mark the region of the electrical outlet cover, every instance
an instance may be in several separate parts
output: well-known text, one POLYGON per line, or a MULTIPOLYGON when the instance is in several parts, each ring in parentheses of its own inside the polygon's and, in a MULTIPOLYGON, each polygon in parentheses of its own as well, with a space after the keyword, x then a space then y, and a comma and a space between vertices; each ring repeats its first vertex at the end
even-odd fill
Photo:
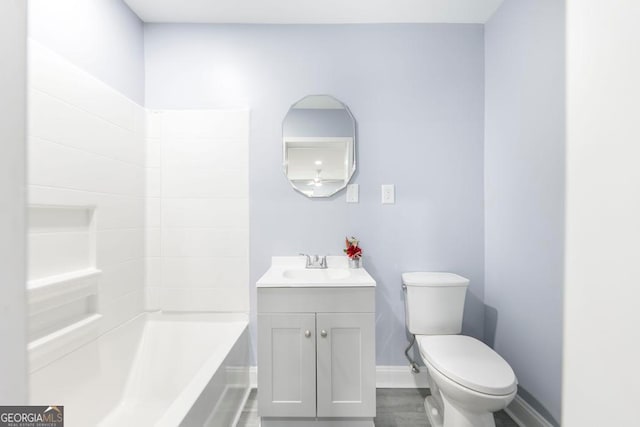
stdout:
POLYGON ((349 203, 358 203, 359 201, 359 185, 357 184, 349 184, 347 187, 346 198, 346 202, 349 203))
POLYGON ((395 185, 391 184, 383 184, 381 187, 382 204, 395 204, 395 185))

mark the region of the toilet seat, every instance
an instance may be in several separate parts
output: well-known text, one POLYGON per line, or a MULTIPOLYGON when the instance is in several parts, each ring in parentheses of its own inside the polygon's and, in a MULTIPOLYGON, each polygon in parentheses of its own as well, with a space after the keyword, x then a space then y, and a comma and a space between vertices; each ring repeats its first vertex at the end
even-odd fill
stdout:
POLYGON ((514 392, 517 387, 517 381, 514 372, 507 362, 492 349, 480 341, 471 337, 460 335, 417 335, 417 342, 423 359, 445 376, 458 384, 475 391, 491 395, 507 395, 514 392))

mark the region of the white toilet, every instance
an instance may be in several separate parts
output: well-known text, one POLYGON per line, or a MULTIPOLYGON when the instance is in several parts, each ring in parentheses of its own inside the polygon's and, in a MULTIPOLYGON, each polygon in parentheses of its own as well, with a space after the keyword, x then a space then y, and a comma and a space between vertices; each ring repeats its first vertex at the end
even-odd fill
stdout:
POLYGON ((405 290, 406 324, 409 331, 415 335, 421 356, 427 368, 431 394, 425 401, 425 409, 432 427, 495 427, 493 412, 503 409, 513 400, 517 391, 517 380, 513 371, 507 362, 487 345, 471 337, 460 335, 462 323, 464 303, 469 280, 453 273, 427 272, 414 272, 401 274, 405 290))

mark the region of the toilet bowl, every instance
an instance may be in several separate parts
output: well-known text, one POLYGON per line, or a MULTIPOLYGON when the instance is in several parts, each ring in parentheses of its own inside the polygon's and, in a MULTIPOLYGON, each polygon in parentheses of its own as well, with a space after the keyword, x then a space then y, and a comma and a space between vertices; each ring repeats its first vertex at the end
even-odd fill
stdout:
POLYGON ((493 412, 503 409, 513 400, 517 391, 517 381, 512 369, 505 360, 483 343, 471 337, 459 335, 450 335, 434 336, 422 335, 416 337, 421 356, 426 365, 432 394, 425 399, 425 408, 432 427, 495 427, 493 412))
POLYGON ((404 273, 402 277, 405 293, 406 324, 410 332, 415 335, 420 354, 427 368, 431 394, 425 400, 425 409, 432 427, 495 427, 493 412, 503 409, 513 400, 517 391, 517 380, 512 369, 506 361, 492 349, 477 339, 459 334, 461 329, 465 296, 469 280, 452 273, 440 273, 419 272, 415 273, 404 273))

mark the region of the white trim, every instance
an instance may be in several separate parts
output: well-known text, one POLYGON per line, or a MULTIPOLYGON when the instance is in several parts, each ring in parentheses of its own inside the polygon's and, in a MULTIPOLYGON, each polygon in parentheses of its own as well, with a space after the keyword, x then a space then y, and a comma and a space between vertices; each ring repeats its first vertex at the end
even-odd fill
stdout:
POLYGON ((426 372, 426 367, 421 367, 420 373, 414 375, 411 371, 411 367, 402 365, 400 366, 387 366, 381 365, 376 367, 376 388, 429 388, 426 372))
POLYGON ((249 385, 251 389, 256 388, 257 388, 257 366, 251 366, 249 369, 249 385))
POLYGON ((374 422, 372 418, 345 417, 325 418, 307 418, 285 417, 281 417, 277 418, 260 418, 260 427, 337 427, 375 427, 374 422))
POLYGON ((100 328, 99 330, 102 314, 93 313, 88 315, 81 320, 59 329, 47 335, 32 341, 28 345, 29 372, 32 373, 64 355, 73 351, 99 336, 100 328))
POLYGON ((520 427, 554 427, 545 418, 532 407, 522 398, 517 394, 512 403, 504 410, 520 427))
MULTIPOLYGON (((426 374, 426 367, 421 367, 421 372, 418 374, 412 374, 410 366, 387 366, 381 365, 376 367, 376 388, 428 388, 428 382, 426 374)), ((257 366, 251 366, 249 372, 249 380, 251 388, 257 388, 257 366)))
POLYGON ((31 315, 56 308, 75 301, 79 299, 98 294, 98 277, 103 272, 93 267, 85 269, 28 281, 27 286, 29 313, 31 315))
POLYGON ((238 423, 240 420, 241 416, 250 394, 253 387, 249 386, 246 390, 246 391, 242 399, 242 402, 238 409, 231 425, 231 426, 236 427, 237 427, 238 423))
MULTIPOLYGON (((426 367, 422 366, 419 374, 412 374, 410 366, 387 366, 381 365, 376 367, 376 388, 429 388, 426 372, 426 367)), ((513 401, 505 410, 510 417, 521 427, 554 427, 546 419, 517 394, 513 401)), ((249 372, 250 380, 250 388, 257 388, 257 366, 251 366, 249 372)))
POLYGON ((339 0, 328 0, 321 2, 294 2, 286 0, 247 0, 240 2, 229 0, 212 1, 202 0, 125 0, 126 3, 142 21, 152 23, 213 23, 252 24, 352 24, 383 23, 468 23, 485 24, 500 5, 503 0, 380 0, 376 1, 354 0, 347 2, 339 0))

